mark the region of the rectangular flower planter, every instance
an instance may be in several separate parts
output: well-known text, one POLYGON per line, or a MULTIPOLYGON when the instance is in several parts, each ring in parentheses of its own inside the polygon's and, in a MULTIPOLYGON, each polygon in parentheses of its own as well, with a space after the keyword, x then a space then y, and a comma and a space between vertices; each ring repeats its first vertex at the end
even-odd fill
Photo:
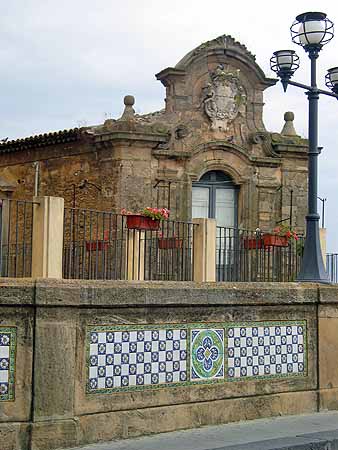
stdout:
POLYGON ((159 238, 158 241, 158 248, 161 249, 173 249, 182 248, 183 244, 183 239, 180 239, 176 237, 169 237, 167 238, 159 238))
POLYGON ((126 218, 126 224, 128 229, 149 230, 158 230, 160 226, 160 221, 144 216, 134 214, 136 215, 127 215, 126 218))
POLYGON ((288 245, 288 241, 287 237, 267 233, 262 235, 259 239, 253 238, 245 238, 243 242, 245 250, 246 249, 253 250, 258 249, 269 247, 287 247, 288 245))
POLYGON ((261 249, 263 245, 263 239, 261 238, 255 239, 257 238, 244 238, 243 242, 244 248, 245 249, 251 250, 254 249, 261 249))
POLYGON ((100 240, 96 241, 95 240, 91 241, 86 241, 86 250, 89 251, 98 251, 107 250, 108 248, 109 242, 108 242, 105 240, 100 240))
POLYGON ((272 246, 279 247, 287 247, 288 245, 288 241, 287 237, 283 236, 280 236, 272 234, 264 234, 262 237, 263 243, 265 248, 266 247, 272 246))

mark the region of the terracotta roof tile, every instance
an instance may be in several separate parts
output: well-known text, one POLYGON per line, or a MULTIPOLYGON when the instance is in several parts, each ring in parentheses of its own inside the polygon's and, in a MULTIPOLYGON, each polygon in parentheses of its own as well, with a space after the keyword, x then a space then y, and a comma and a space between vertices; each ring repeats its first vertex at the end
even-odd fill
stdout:
POLYGON ((77 128, 72 128, 74 129, 63 130, 56 132, 51 132, 19 139, 9 141, 0 143, 0 153, 6 153, 33 148, 46 146, 64 143, 73 142, 79 139, 80 134, 80 130, 77 128))

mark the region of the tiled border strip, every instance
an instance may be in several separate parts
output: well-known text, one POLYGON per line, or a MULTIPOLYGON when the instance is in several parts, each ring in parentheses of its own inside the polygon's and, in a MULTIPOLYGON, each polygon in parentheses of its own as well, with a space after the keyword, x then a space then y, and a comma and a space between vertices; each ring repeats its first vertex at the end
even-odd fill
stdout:
POLYGON ((87 378, 86 390, 87 394, 101 394, 119 392, 160 389, 170 387, 181 387, 194 385, 215 384, 230 382, 240 382, 253 380, 284 379, 289 379, 302 377, 306 377, 308 368, 307 339, 307 320, 291 320, 286 321, 280 320, 279 321, 235 322, 192 323, 171 324, 169 323, 149 325, 136 325, 138 324, 89 326, 86 331, 86 380, 87 378), (151 385, 133 386, 114 388, 90 389, 89 382, 90 337, 92 332, 104 332, 154 330, 169 330, 184 329, 187 331, 187 372, 188 378, 186 382, 166 383, 151 385), (304 346, 304 371, 301 373, 261 375, 250 377, 229 378, 226 375, 228 371, 227 356, 227 342, 228 329, 234 327, 294 326, 303 326, 304 346), (191 347, 191 341, 190 331, 193 329, 202 329, 207 329, 224 328, 224 379, 203 379, 196 381, 190 381, 190 377, 191 369, 190 365, 191 357, 190 353, 191 347))
POLYGON ((16 359, 17 332, 17 327, 8 327, 0 326, 0 335, 5 334, 10 335, 9 354, 8 380, 8 391, 5 395, 0 392, 0 401, 15 401, 15 381, 16 359))

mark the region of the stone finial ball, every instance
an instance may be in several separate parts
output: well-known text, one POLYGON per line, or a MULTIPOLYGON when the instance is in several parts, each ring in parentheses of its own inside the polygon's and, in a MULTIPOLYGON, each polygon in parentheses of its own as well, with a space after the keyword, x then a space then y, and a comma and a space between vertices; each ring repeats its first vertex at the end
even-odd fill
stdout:
POLYGON ((289 111, 290 112, 285 112, 284 116, 284 120, 287 121, 293 121, 294 119, 294 113, 289 111))
POLYGON ((130 95, 126 95, 124 98, 124 105, 127 106, 133 106, 135 102, 135 100, 134 96, 130 95))

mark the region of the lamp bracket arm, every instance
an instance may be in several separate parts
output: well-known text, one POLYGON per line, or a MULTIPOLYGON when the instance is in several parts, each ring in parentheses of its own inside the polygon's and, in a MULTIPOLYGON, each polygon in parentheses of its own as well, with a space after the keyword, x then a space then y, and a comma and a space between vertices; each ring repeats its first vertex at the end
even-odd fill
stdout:
POLYGON ((318 89, 318 93, 321 94, 329 96, 334 97, 337 99, 338 99, 338 94, 336 94, 332 92, 324 90, 318 89))
POLYGON ((312 87, 304 84, 300 83, 290 80, 289 79, 288 84, 298 87, 299 87, 305 90, 310 91, 313 89, 312 87))
POLYGON ((336 94, 332 92, 316 88, 300 83, 290 80, 288 80, 288 84, 291 85, 298 87, 299 87, 310 92, 314 92, 316 93, 325 95, 333 97, 337 99, 338 99, 338 94, 336 94))

